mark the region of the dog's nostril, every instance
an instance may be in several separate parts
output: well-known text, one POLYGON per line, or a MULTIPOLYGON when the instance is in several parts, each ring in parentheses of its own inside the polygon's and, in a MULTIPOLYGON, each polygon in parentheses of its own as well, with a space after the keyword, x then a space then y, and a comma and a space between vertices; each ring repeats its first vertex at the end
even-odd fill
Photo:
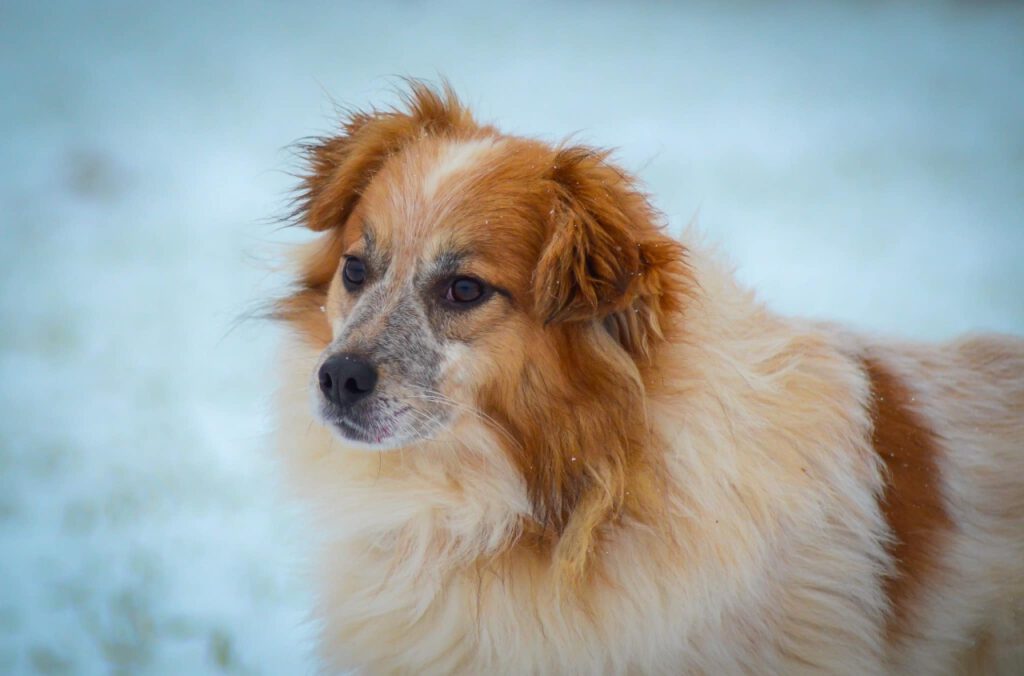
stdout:
POLYGON ((333 380, 330 374, 327 370, 322 368, 319 373, 319 384, 322 391, 327 395, 333 387, 333 380))

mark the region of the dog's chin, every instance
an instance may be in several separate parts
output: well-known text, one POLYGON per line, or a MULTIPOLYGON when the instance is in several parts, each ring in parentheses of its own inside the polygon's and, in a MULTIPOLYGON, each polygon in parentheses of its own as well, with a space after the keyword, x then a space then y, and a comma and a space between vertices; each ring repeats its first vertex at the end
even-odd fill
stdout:
POLYGON ((410 445, 422 439, 418 434, 401 433, 391 432, 394 426, 388 425, 376 425, 368 426, 357 424, 341 416, 322 419, 323 423, 329 427, 334 435, 347 447, 370 452, 381 452, 395 450, 410 445))

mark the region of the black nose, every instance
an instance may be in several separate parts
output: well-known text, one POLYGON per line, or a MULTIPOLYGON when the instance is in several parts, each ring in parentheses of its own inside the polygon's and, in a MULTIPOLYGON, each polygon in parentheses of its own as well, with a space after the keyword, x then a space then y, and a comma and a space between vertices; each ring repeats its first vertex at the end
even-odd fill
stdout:
POLYGON ((327 400, 339 406, 347 406, 369 395, 373 390, 377 381, 377 373, 374 367, 365 359, 349 354, 341 354, 330 357, 321 367, 318 375, 320 388, 327 400))

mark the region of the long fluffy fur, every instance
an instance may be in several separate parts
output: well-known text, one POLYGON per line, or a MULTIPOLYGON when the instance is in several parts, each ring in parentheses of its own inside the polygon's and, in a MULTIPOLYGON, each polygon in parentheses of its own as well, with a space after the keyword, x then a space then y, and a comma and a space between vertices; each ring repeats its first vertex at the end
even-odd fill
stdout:
POLYGON ((284 379, 279 406, 280 442, 291 488, 312 507, 322 544, 316 556, 322 660, 327 671, 359 668, 372 673, 1024 673, 1024 342, 1010 337, 974 337, 935 347, 881 341, 836 327, 775 316, 737 283, 717 254, 689 233, 680 244, 663 234, 645 198, 604 153, 507 137, 476 123, 451 93, 414 85, 403 109, 352 114, 338 135, 314 144, 298 218, 320 237, 297 254, 298 287, 278 308, 295 330, 282 360, 284 379), (483 347, 471 411, 442 434, 395 452, 373 454, 349 448, 321 425, 309 408, 310 377, 332 337, 331 317, 322 311, 360 200, 401 199, 416 181, 413 169, 374 193, 386 163, 440 153, 439 147, 467 139, 492 139, 517 149, 480 176, 496 209, 516 210, 524 224, 494 229, 521 281, 514 338, 483 347))

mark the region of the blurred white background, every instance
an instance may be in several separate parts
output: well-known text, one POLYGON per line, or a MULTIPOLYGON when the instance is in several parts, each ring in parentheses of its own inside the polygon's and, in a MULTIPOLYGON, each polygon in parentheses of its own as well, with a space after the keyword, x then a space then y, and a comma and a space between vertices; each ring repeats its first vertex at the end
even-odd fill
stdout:
POLYGON ((310 629, 303 620, 309 597, 298 571, 303 538, 294 512, 279 495, 269 433, 276 327, 251 321, 230 332, 233 320, 281 286, 267 265, 297 233, 280 230, 270 219, 285 212, 296 162, 285 147, 301 137, 330 132, 336 123, 334 103, 357 106, 394 103, 395 76, 448 77, 481 118, 514 132, 616 147, 623 165, 639 173, 676 230, 693 220, 735 260, 739 274, 779 310, 851 322, 864 329, 937 340, 968 330, 1024 331, 1024 4, 992 2, 706 3, 311 3, 6 2, 0 4, 0 565, 0 673, 308 673, 310 629))

